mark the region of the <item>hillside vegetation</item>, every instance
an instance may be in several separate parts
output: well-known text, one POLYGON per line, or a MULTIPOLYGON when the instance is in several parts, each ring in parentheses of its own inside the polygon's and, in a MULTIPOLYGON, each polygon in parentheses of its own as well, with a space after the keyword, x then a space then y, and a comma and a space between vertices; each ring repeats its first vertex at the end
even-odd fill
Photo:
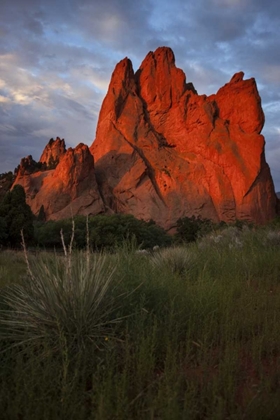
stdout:
POLYGON ((1 363, 0 374, 0 409, 6 419, 163 419, 277 419, 280 411, 279 317, 280 313, 280 235, 277 228, 256 229, 228 227, 208 233, 190 244, 157 249, 148 253, 139 253, 135 239, 118 245, 117 250, 95 254, 89 250, 75 251, 71 248, 71 238, 66 242, 63 254, 40 252, 26 256, 23 252, 7 251, 0 252, 1 363))

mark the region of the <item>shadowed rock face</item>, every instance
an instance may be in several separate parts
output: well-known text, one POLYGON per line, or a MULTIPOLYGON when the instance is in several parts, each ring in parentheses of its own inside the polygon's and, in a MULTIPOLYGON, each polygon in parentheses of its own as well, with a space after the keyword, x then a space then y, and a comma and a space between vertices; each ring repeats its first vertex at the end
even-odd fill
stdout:
MULTIPOLYGON (((264 149, 264 138, 260 133, 265 122, 255 79, 243 80, 243 72, 235 74, 231 80, 213 96, 198 95, 192 84, 187 82, 184 72, 176 67, 173 51, 169 48, 163 47, 148 54, 136 74, 128 57, 118 63, 113 73, 107 94, 101 108, 95 140, 90 148, 95 164, 86 146, 80 144, 77 149, 59 152, 59 163, 55 171, 41 172, 37 192, 34 197, 34 188, 26 185, 35 181, 35 175, 26 175, 25 188, 29 191, 28 200, 35 214, 43 203, 48 218, 59 218, 74 214, 95 214, 101 212, 116 212, 129 213, 146 220, 152 219, 167 229, 172 228, 180 217, 195 215, 216 220, 248 219, 262 224, 276 215, 277 200, 269 168, 265 160, 264 149)), ((23 185, 24 174, 15 181, 23 185)))

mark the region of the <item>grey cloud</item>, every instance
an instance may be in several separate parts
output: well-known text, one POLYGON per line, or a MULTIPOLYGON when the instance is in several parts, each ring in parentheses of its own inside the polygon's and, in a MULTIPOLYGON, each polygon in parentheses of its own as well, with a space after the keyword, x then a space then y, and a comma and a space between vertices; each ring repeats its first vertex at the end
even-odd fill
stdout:
MULTIPOLYGON (((276 178, 280 147, 277 133, 280 97, 280 28, 280 10, 278 0, 270 0, 264 4, 263 0, 198 0, 194 2, 182 0, 146 0, 139 2, 128 0, 13 0, 1 0, 0 5, 1 40, 0 49, 0 79, 4 80, 5 86, 0 85, 0 93, 3 97, 0 114, 0 138, 1 168, 19 159, 18 154, 22 153, 21 157, 32 152, 37 158, 50 137, 63 136, 68 144, 73 146, 82 140, 89 145, 94 137, 97 115, 112 72, 117 62, 125 56, 131 57, 135 71, 147 53, 161 45, 173 47, 177 65, 185 71, 188 81, 192 81, 199 93, 215 93, 236 71, 245 70, 245 77, 256 77, 266 115, 264 132, 267 142, 267 156, 276 178)), ((279 175, 277 181, 280 189, 279 175)))

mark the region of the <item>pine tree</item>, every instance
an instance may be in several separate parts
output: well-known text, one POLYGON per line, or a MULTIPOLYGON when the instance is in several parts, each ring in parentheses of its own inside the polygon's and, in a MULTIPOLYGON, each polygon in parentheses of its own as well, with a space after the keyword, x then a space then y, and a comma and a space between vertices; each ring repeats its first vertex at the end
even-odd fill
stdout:
POLYGON ((8 236, 7 229, 7 225, 4 217, 0 217, 0 247, 4 245, 7 241, 8 236))
POLYGON ((3 200, 0 205, 0 218, 3 218, 6 226, 6 231, 7 237, 5 245, 8 245, 12 247, 18 247, 21 242, 21 237, 20 233, 22 229, 23 231, 26 243, 27 242, 32 240, 34 235, 33 220, 34 217, 29 205, 26 204, 26 199, 25 192, 22 186, 16 185, 13 189, 6 194, 3 200))
POLYGON ((37 221, 41 222, 45 222, 46 221, 46 217, 44 207, 44 205, 41 205, 37 218, 37 221))

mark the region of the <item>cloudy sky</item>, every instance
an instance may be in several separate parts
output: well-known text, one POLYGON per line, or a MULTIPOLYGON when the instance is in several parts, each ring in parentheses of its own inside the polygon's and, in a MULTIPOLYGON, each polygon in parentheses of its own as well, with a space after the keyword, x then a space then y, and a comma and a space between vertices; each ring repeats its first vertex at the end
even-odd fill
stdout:
POLYGON ((117 62, 126 56, 131 58, 135 71, 148 52, 160 46, 170 46, 175 54, 177 66, 183 69, 189 82, 193 82, 199 94, 213 94, 232 77, 235 72, 243 70, 246 78, 255 77, 258 85, 266 118, 266 122, 263 132, 266 139, 266 157, 271 169, 276 189, 280 192, 280 11, 279 0, 82 0, 0 0, 0 173, 14 169, 22 157, 31 154, 37 161, 45 145, 51 137, 65 138, 67 146, 76 146, 80 141, 90 145, 95 137, 96 124, 100 107, 107 90, 111 74, 117 62))

